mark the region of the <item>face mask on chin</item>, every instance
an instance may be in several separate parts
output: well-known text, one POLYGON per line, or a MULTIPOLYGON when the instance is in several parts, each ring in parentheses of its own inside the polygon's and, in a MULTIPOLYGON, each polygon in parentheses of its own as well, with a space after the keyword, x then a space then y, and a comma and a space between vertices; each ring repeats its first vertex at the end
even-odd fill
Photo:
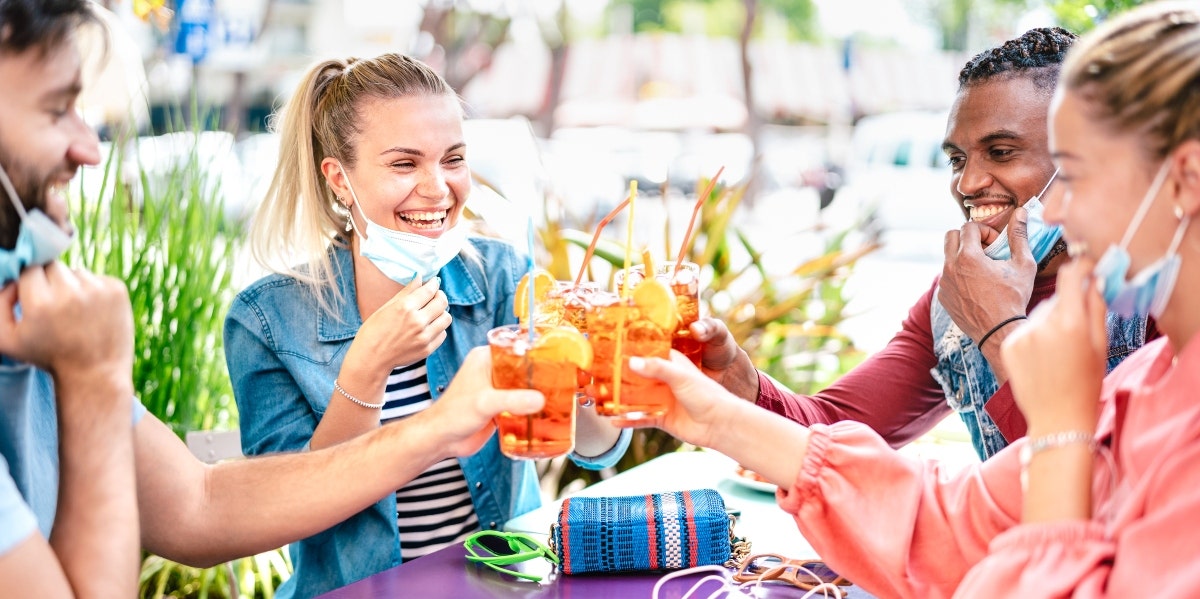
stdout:
POLYGON ((72 242, 73 237, 69 235, 51 219, 39 209, 25 210, 4 168, 0 165, 0 183, 21 220, 17 240, 13 249, 0 249, 0 288, 17 279, 23 270, 31 266, 42 266, 56 260, 72 242))
POLYGON ((436 239, 430 237, 388 229, 371 221, 362 210, 353 187, 347 175, 346 180, 352 199, 366 225, 361 232, 357 226, 353 227, 360 240, 359 249, 361 255, 369 260, 388 278, 400 284, 408 284, 416 275, 422 281, 427 281, 459 253, 467 241, 467 227, 460 221, 436 239))
POLYGON ((1177 251, 1190 221, 1190 214, 1182 217, 1165 255, 1130 277, 1131 257, 1128 251, 1128 246, 1149 208, 1157 197, 1169 171, 1169 163, 1164 162, 1142 200, 1119 245, 1110 245, 1097 263, 1093 270, 1093 275, 1109 310, 1124 317, 1145 316, 1160 317, 1168 302, 1175 286, 1181 262, 1177 251))
MULTIPOLYGON (((1042 260, 1046 257, 1061 236, 1061 226, 1047 226, 1043 217, 1044 207, 1040 200, 1058 174, 1057 169, 1041 191, 1024 204, 1027 214, 1026 226, 1027 230, 1027 237, 1035 262, 1040 264, 1042 260)), ((1011 249, 1006 225, 1001 231, 999 237, 984 250, 985 254, 995 260, 1008 260, 1011 256, 1011 249)))

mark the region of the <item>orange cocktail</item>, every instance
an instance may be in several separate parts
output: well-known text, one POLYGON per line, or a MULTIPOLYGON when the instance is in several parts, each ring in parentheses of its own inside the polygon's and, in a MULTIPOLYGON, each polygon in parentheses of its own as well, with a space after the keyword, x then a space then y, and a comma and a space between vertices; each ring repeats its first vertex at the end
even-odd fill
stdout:
POLYGON ((588 340, 593 350, 592 381, 587 390, 595 402, 597 414, 627 421, 643 420, 665 414, 673 405, 674 399, 667 384, 634 374, 627 365, 630 356, 668 358, 677 319, 675 299, 669 288, 653 278, 640 283, 625 297, 607 293, 593 296, 591 310, 587 311, 588 340))
POLYGON ((573 449, 576 407, 575 394, 578 384, 578 371, 591 364, 591 349, 580 333, 569 327, 535 326, 532 343, 527 329, 517 325, 508 325, 489 330, 488 339, 492 357, 492 384, 499 389, 536 389, 546 397, 542 411, 528 415, 513 415, 505 412, 496 417, 501 452, 511 458, 522 459, 550 458, 566 454, 573 449))
MULTIPOLYGON (((673 262, 655 267, 655 277, 669 285, 675 295, 679 318, 672 340, 672 348, 682 353, 698 366, 700 364, 703 344, 695 338, 690 329, 690 325, 698 320, 700 311, 699 291, 700 277, 700 270, 697 264, 690 262, 683 262, 677 271, 673 262)), ((619 272, 617 278, 618 286, 626 279, 635 284, 644 277, 644 269, 641 265, 630 268, 631 274, 619 272)))

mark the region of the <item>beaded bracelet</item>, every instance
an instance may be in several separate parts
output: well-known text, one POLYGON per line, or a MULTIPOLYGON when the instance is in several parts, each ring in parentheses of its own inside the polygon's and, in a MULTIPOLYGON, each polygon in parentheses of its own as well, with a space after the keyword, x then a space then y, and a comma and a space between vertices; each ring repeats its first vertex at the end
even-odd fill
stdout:
POLYGON ((1008 324, 1020 320, 1028 319, 1026 315, 1017 315, 1003 320, 982 336, 976 345, 981 351, 984 343, 988 338, 1008 324))
POLYGON ((339 385, 338 381, 335 378, 334 385, 334 389, 343 396, 352 402, 362 407, 369 409, 379 409, 386 405, 384 401, 374 404, 363 401, 352 395, 339 385))

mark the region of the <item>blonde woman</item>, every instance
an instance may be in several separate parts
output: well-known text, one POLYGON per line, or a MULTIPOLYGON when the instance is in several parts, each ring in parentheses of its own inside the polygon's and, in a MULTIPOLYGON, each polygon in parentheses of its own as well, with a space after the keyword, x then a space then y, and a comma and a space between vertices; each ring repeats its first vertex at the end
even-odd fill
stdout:
POLYGON ((1200 211, 1200 4, 1155 2, 1121 15, 1078 41, 1069 52, 1051 110, 1050 144, 1066 197, 1047 201, 1046 221, 1062 225, 1076 259, 1060 271, 1056 296, 1042 305, 1001 346, 1017 400, 1029 422, 1028 436, 984 463, 957 473, 896 454, 878 435, 861 423, 803 426, 736 398, 678 356, 630 366, 671 384, 679 405, 658 424, 684 440, 718 449, 781 486, 777 499, 828 565, 879 597, 1200 597, 1200 547, 1193 532, 1200 524, 1200 230, 1192 222, 1200 211), (1143 347, 1105 378, 1105 312, 1154 317, 1164 337, 1143 347))
MULTIPOLYGON (((485 344, 488 329, 514 322, 512 294, 526 264, 507 242, 471 236, 462 215, 471 184, 459 99, 439 75, 421 62, 387 53, 371 60, 327 60, 310 69, 278 120, 282 153, 269 191, 254 220, 250 242, 257 260, 276 271, 238 294, 226 321, 225 343, 247 454, 326 448, 390 421, 413 430, 409 454, 416 476, 392 496, 335 527, 291 546, 295 575, 280 589, 281 597, 310 597, 444 547, 481 528, 494 528, 539 504, 533 464, 504 458, 489 426, 447 447, 422 443, 425 431, 446 429, 465 413, 494 415, 499 409, 457 396, 444 403, 437 401, 470 349, 485 344)), ((587 409, 580 411, 574 460, 588 468, 612 465, 626 449, 629 438, 587 409)))

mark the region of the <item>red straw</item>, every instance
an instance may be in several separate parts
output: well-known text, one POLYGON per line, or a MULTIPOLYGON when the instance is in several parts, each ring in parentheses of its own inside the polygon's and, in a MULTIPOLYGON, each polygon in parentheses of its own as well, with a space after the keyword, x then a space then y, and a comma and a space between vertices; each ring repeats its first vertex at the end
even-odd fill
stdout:
POLYGON ((677 273, 681 266, 684 260, 686 252, 690 244, 693 231, 699 213, 705 201, 708 197, 720 176, 723 172, 725 166, 721 166, 717 172, 710 180, 704 191, 699 195, 695 204, 691 219, 684 235, 683 241, 672 273, 677 273))
POLYGON ((598 224, 593 239, 587 249, 579 272, 574 282, 574 286, 578 286, 586 269, 593 254, 601 233, 604 227, 611 222, 620 211, 630 204, 631 199, 628 195, 625 200, 604 217, 598 224))

